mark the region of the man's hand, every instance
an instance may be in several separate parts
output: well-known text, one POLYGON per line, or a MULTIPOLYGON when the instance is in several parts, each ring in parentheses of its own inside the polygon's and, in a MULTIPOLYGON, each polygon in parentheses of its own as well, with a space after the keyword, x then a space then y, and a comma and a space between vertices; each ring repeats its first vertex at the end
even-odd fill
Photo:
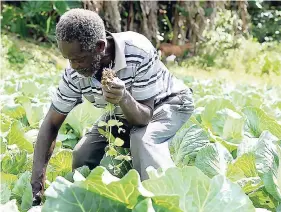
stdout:
POLYGON ((111 103, 114 104, 119 104, 120 100, 121 102, 123 98, 124 98, 126 94, 126 90, 125 83, 121 80, 118 78, 116 76, 112 82, 108 82, 106 86, 102 85, 103 95, 106 101, 111 103))
POLYGON ((41 187, 40 183, 33 183, 35 184, 30 184, 32 185, 33 201, 32 206, 35 206, 40 205, 42 198, 43 194, 42 193, 42 185, 41 187))

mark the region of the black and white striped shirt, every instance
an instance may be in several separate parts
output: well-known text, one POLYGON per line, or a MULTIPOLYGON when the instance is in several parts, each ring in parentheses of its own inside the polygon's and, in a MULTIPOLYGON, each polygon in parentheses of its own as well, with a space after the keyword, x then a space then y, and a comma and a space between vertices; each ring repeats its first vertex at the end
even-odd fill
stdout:
MULTIPOLYGON (((140 101, 155 97, 155 104, 156 104, 166 97, 172 94, 175 94, 187 89, 186 85, 182 81, 175 78, 160 60, 156 50, 150 41, 144 36, 138 33, 128 31, 130 32, 111 33, 115 43, 115 65, 113 68, 116 72, 117 77, 124 81, 127 89, 135 99, 140 101)), ((104 99, 102 94, 101 83, 92 77, 83 77, 70 67, 65 69, 65 70, 56 93, 52 99, 52 107, 58 112, 66 115, 77 105, 82 102, 82 95, 95 106, 101 108, 105 107, 107 103, 104 99)), ((116 115, 123 114, 119 107, 119 113, 116 109, 116 115)))

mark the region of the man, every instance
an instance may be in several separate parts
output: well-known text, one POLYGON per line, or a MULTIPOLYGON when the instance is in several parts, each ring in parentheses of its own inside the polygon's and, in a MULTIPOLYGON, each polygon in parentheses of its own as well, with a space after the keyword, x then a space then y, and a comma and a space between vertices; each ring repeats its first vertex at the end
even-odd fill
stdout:
MULTIPOLYGON (((40 128, 35 148, 32 175, 32 186, 35 205, 40 203, 43 190, 45 171, 53 150, 58 130, 68 114, 74 107, 82 102, 82 95, 96 107, 105 107, 108 102, 116 105, 115 115, 123 122, 126 131, 120 134, 115 130, 113 134, 122 138, 126 146, 130 146, 133 166, 140 174, 142 180, 147 178, 146 168, 150 166, 165 169, 174 165, 169 152, 168 143, 179 129, 190 117, 194 109, 191 91, 180 81, 173 77, 159 59, 155 49, 149 40, 142 35, 134 32, 111 33, 106 32, 102 19, 94 12, 82 9, 74 9, 67 12, 61 17, 56 29, 56 35, 59 49, 64 57, 69 60, 71 67, 66 68, 58 87, 57 92, 52 100, 52 104, 40 128), (116 73, 115 79, 106 86, 100 84, 103 69, 110 66, 116 73)), ((95 124, 91 130, 81 139, 74 149, 73 154, 73 169, 86 165, 91 169, 98 166, 104 154, 104 150, 107 145, 106 139, 100 135, 95 124)))

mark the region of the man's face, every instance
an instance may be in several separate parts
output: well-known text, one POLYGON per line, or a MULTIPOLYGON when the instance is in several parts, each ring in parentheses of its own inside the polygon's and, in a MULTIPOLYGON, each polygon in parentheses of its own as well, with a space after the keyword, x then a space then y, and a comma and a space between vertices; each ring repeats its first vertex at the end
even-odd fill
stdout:
POLYGON ((102 58, 104 54, 103 53, 89 52, 81 49, 81 44, 77 41, 70 42, 62 41, 58 41, 58 46, 64 58, 65 58, 69 59, 71 67, 77 71, 80 74, 86 77, 93 76, 102 68, 101 61, 102 58))

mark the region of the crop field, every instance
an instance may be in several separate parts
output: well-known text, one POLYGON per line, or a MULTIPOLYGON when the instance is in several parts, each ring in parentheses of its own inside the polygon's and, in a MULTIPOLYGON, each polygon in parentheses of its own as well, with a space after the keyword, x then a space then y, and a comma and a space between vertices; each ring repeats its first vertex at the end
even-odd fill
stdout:
MULTIPOLYGON (((231 80, 225 77, 200 77, 197 73, 193 74, 189 72, 184 73, 179 69, 174 73, 193 89, 196 108, 191 118, 178 132, 170 144, 170 150, 176 166, 165 171, 148 168, 150 178, 142 182, 136 170, 127 170, 125 165, 119 167, 123 173, 116 174, 112 170, 118 163, 105 157, 100 166, 91 171, 86 167, 82 167, 72 172, 72 149, 89 128, 101 115, 103 111, 95 108, 86 100, 70 113, 60 129, 53 155, 48 165, 46 177, 46 189, 41 210, 45 212, 55 211, 64 212, 92 211, 111 212, 142 212, 146 211, 167 212, 228 212, 281 211, 281 84, 261 80, 257 85, 249 78, 231 80)), ((34 145, 39 128, 50 105, 50 99, 56 88, 62 72, 63 62, 55 53, 32 44, 24 45, 6 36, 2 36, 2 46, 4 55, 1 59, 2 70, 0 87, 1 99, 1 212, 27 212, 32 206, 32 194, 30 182, 34 145)))

